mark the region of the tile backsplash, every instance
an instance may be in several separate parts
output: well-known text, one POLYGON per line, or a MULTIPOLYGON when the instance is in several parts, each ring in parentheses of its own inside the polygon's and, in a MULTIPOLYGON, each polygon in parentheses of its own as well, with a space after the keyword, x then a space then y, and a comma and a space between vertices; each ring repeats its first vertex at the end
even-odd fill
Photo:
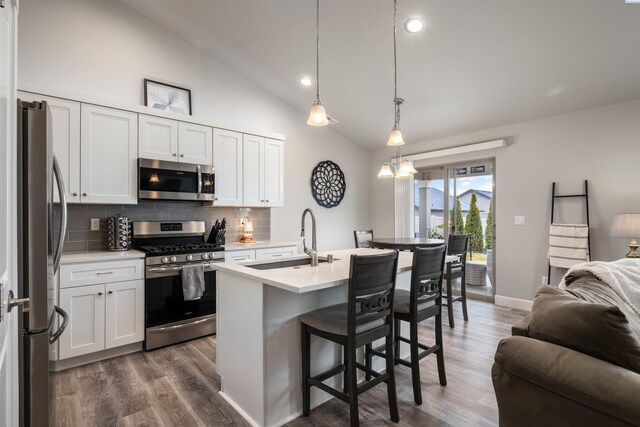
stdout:
MULTIPOLYGON (((209 231, 217 219, 221 220, 226 216, 227 224, 226 242, 239 241, 242 235, 241 218, 247 216, 251 219, 254 229, 253 235, 255 240, 270 240, 270 208, 250 208, 214 207, 206 207, 196 203, 162 202, 141 201, 136 205, 106 205, 68 204, 68 232, 65 244, 64 252, 99 250, 106 250, 106 219, 117 214, 127 217, 134 221, 149 220, 153 221, 162 220, 204 220, 206 231, 205 240, 208 236, 209 231), (100 231, 90 231, 90 223, 92 218, 100 218, 100 231)), ((59 222, 54 223, 54 230, 59 230, 59 222)))

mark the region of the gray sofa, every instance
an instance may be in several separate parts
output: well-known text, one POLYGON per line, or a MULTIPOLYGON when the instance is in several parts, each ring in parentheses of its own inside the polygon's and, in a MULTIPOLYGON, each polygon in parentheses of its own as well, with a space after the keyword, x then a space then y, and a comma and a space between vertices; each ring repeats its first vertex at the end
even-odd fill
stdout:
POLYGON ((563 426, 640 426, 640 317, 608 287, 593 276, 585 273, 569 278, 567 290, 546 286, 539 289, 530 315, 512 328, 512 336, 499 342, 492 371, 492 377, 498 405, 500 426, 541 426, 546 427, 563 426))

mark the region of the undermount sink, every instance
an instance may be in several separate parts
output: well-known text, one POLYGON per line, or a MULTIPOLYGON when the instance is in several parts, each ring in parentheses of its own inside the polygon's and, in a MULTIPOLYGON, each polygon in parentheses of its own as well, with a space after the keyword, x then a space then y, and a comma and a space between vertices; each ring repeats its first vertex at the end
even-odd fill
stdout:
MULTIPOLYGON (((287 260, 272 262, 256 263, 257 264, 246 265, 246 267, 261 270, 267 270, 285 268, 306 266, 311 265, 311 258, 303 258, 299 259, 295 259, 287 260)), ((319 264, 327 262, 326 258, 319 258, 319 264)), ((339 259, 334 259, 335 261, 339 259)))

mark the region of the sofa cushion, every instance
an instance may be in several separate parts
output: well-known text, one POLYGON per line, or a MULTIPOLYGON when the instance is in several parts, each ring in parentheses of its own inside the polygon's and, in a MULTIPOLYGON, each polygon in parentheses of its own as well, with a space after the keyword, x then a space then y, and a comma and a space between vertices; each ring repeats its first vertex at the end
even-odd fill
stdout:
POLYGON ((636 372, 640 374, 640 344, 630 329, 628 320, 618 307, 610 305, 585 301, 577 298, 565 290, 549 286, 542 286, 538 291, 534 300, 529 325, 529 336, 533 338, 564 346, 636 372))

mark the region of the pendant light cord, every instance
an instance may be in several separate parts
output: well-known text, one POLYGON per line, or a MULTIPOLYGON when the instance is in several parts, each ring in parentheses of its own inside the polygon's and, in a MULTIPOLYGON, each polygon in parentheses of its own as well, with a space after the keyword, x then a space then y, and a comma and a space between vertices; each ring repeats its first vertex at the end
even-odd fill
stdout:
POLYGON ((397 91, 397 0, 394 0, 394 25, 393 30, 394 52, 394 94, 395 114, 394 129, 399 129, 400 113, 400 104, 402 101, 398 98, 397 91))
POLYGON ((316 102, 319 102, 319 0, 316 0, 316 102))

